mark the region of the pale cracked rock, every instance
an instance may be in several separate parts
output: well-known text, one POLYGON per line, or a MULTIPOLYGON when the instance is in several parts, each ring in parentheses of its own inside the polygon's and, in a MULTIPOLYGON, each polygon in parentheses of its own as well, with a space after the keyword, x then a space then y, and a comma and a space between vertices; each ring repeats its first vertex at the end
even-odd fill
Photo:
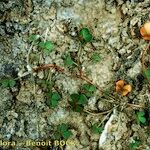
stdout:
POLYGON ((33 102, 37 104, 37 106, 41 106, 45 101, 43 93, 39 93, 38 95, 39 88, 36 84, 36 86, 32 83, 28 82, 24 82, 23 84, 22 82, 21 88, 18 95, 16 96, 18 97, 16 97, 18 101, 23 102, 21 103, 31 104, 31 102, 33 102))
POLYGON ((61 76, 64 78, 61 78, 57 79, 56 83, 61 90, 62 87, 66 94, 67 93, 72 94, 73 93, 77 93, 79 89, 80 84, 81 85, 80 81, 77 80, 69 77, 61 76))
POLYGON ((107 56, 107 58, 106 58, 102 61, 100 63, 89 65, 91 66, 89 66, 84 67, 89 71, 91 72, 90 79, 92 79, 92 81, 100 87, 102 88, 106 87, 106 84, 108 87, 108 84, 111 80, 113 76, 113 72, 111 71, 112 67, 112 61, 113 63, 111 56, 107 56))
POLYGON ((56 110, 58 111, 55 111, 50 115, 47 117, 48 121, 48 122, 50 125, 54 123, 57 124, 58 124, 62 121, 67 119, 66 118, 69 116, 69 112, 65 111, 63 108, 59 108, 59 109, 56 110))
POLYGON ((142 68, 140 61, 138 62, 130 69, 129 69, 127 74, 132 78, 134 77, 141 72, 141 66, 142 68))

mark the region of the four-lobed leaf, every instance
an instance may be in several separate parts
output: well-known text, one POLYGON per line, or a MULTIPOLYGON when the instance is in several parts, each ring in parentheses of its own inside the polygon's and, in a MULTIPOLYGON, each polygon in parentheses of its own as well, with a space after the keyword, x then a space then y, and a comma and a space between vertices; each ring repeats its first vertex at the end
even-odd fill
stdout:
POLYGON ((47 95, 48 97, 47 102, 48 106, 52 107, 53 108, 57 107, 59 102, 61 99, 61 97, 59 93, 57 92, 53 92, 47 95))
POLYGON ((81 93, 78 94, 74 93, 76 94, 72 94, 70 95, 72 102, 71 100, 70 104, 73 110, 77 112, 81 112, 83 110, 85 103, 86 105, 88 100, 86 96, 87 95, 85 95, 81 93))
POLYGON ((10 87, 11 88, 15 86, 16 85, 16 81, 12 79, 5 79, 0 81, 2 87, 5 88, 10 87))
POLYGON ((72 134, 72 133, 69 129, 69 125, 64 123, 61 124, 57 126, 57 130, 54 134, 54 138, 56 139, 60 139, 62 136, 65 140, 68 139, 72 134))

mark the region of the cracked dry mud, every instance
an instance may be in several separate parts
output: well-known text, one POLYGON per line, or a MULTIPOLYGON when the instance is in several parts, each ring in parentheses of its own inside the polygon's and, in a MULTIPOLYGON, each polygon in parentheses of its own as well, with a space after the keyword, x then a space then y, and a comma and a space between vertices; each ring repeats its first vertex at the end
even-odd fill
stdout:
MULTIPOLYGON (((131 150, 130 144, 138 138, 140 143, 136 149, 141 150, 150 150, 150 114, 148 114, 148 124, 144 126, 137 122, 136 112, 150 109, 150 99, 149 82, 146 80, 142 70, 141 58, 144 51, 149 46, 149 42, 142 39, 139 33, 139 30, 142 24, 150 20, 150 0, 51 0, 1 0, 0 3, 0 62, 0 76, 1 80, 8 79, 15 79, 16 83, 15 87, 7 88, 0 87, 0 149, 5 150, 34 150, 49 149, 56 150, 60 149, 69 150, 131 150), (41 141, 51 140, 57 125, 62 123, 69 123, 72 134, 69 139, 73 144, 67 144, 63 147, 54 145, 50 146, 26 145, 25 142, 30 140, 34 142, 41 141), (72 111, 69 104, 70 95, 78 92, 84 83, 91 83, 98 87, 94 95, 88 99, 88 104, 84 107, 84 111, 80 113, 72 111), (56 90, 61 93, 61 100, 56 108, 51 108, 47 105, 45 93, 47 89, 37 83, 42 80, 54 82, 52 90, 56 90), (52 41, 56 48, 48 55, 44 55, 35 45, 31 45, 28 41, 29 37, 34 34, 40 35, 42 39, 52 41), (120 79, 124 80, 133 87, 132 91, 126 96, 122 96, 115 92, 115 82, 120 79), (86 26, 91 32, 93 36, 93 41, 86 44, 81 50, 81 44, 78 37, 78 31, 86 26), (72 54, 75 60, 80 62, 78 67, 71 69, 64 65, 63 55, 68 53, 72 54), (30 69, 41 64, 54 64, 64 70, 62 71, 52 68, 33 73, 30 69), (93 123, 97 123, 104 128, 102 133, 96 134, 92 132, 91 127, 93 123), (96 63, 91 62, 91 57, 94 52, 100 54, 101 60, 96 63), (76 76, 82 71, 87 77, 76 76), (109 96, 103 97, 104 93, 109 93, 109 96)), ((150 59, 148 51, 143 59, 149 64, 150 59)))

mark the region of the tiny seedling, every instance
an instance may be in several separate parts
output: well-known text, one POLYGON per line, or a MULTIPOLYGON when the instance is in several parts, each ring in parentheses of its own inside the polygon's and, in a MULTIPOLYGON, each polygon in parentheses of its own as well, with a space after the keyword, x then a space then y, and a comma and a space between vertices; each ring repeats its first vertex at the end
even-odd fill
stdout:
POLYGON ((96 90, 96 86, 89 84, 85 84, 82 86, 83 92, 87 97, 92 97, 94 93, 96 90))
POLYGON ((144 111, 140 111, 138 112, 137 113, 137 120, 140 125, 140 123, 145 124, 146 123, 145 112, 144 111))
POLYGON ((54 48, 54 44, 50 41, 41 41, 41 39, 39 35, 34 34, 30 35, 29 39, 27 40, 34 45, 37 44, 37 46, 43 50, 44 54, 45 54, 47 55, 51 53, 54 48))
POLYGON ((97 134, 98 134, 102 133, 103 129, 103 127, 99 127, 98 124, 99 123, 94 123, 92 126, 91 131, 92 129, 92 133, 97 134))
POLYGON ((95 52, 91 57, 92 62, 95 63, 102 61, 101 60, 101 56, 97 53, 95 52))
POLYGON ((91 41, 93 37, 92 34, 91 34, 89 29, 87 28, 82 28, 79 33, 81 40, 82 43, 86 43, 91 41))
POLYGON ((129 146, 130 150, 135 150, 139 147, 141 142, 139 142, 141 141, 136 138, 134 140, 134 141, 129 144, 129 146))
POLYGON ((69 125, 64 123, 63 123, 59 125, 58 124, 56 132, 54 133, 53 138, 53 139, 57 140, 56 139, 58 140, 63 138, 63 139, 67 140, 72 134, 72 133, 69 129, 69 125))
POLYGON ((47 96, 47 105, 51 107, 52 108, 56 108, 57 107, 59 102, 61 99, 61 95, 57 92, 51 92, 53 93, 48 93, 47 96))
POLYGON ((43 42, 43 41, 38 44, 41 49, 43 49, 44 53, 48 55, 51 51, 52 53, 53 48, 54 50, 54 45, 51 41, 47 41, 43 42))
POLYGON ((150 68, 148 68, 145 72, 145 74, 148 80, 149 78, 150 80, 150 68))
POLYGON ((37 41, 40 37, 39 35, 34 34, 30 35, 30 36, 28 40, 29 42, 33 42, 37 41))
POLYGON ((16 81, 12 79, 5 79, 0 81, 1 87, 6 88, 11 88, 15 86, 16 85, 16 81))
POLYGON ((70 54, 66 54, 68 55, 65 55, 64 60, 64 64, 68 67, 70 67, 74 65, 75 63, 71 57, 70 54))
POLYGON ((70 95, 71 99, 70 103, 72 110, 76 111, 77 112, 81 112, 83 109, 85 104, 87 104, 88 99, 87 98, 84 94, 80 93, 78 94, 72 94, 70 95))

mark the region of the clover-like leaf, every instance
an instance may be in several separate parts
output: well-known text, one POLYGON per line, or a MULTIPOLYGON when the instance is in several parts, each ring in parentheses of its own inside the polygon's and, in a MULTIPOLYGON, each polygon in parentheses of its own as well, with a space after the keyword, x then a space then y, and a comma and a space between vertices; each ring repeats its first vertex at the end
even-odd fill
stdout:
POLYGON ((57 126, 57 130, 55 134, 54 135, 55 138, 56 136, 58 140, 59 137, 59 140, 62 136, 64 139, 68 139, 72 134, 72 133, 69 129, 69 125, 66 123, 67 124, 63 123, 57 126))
POLYGON ((79 33, 82 38, 85 42, 90 42, 91 41, 93 37, 88 28, 82 28, 79 33))
POLYGON ((11 88, 15 86, 16 85, 16 81, 12 79, 5 79, 0 81, 2 87, 5 88, 10 87, 11 88))
POLYGON ((84 94, 81 94, 79 95, 78 104, 84 105, 85 104, 87 104, 87 100, 88 100, 86 96, 84 94))
POLYGON ((138 121, 144 124, 145 122, 146 124, 145 112, 144 111, 141 111, 137 112, 138 121))
POLYGON ((61 132, 67 131, 68 127, 68 124, 63 123, 59 125, 58 126, 58 131, 61 132))
POLYGON ((68 139, 72 134, 72 132, 70 131, 67 131, 63 132, 63 135, 64 139, 68 139))
POLYGON ((95 92, 96 91, 96 87, 93 85, 88 84, 84 84, 83 87, 84 90, 90 92, 95 92))
POLYGON ((60 94, 57 92, 53 92, 52 95, 51 99, 59 101, 61 98, 60 94))
POLYGON ((70 96, 73 102, 74 101, 78 101, 79 99, 79 94, 71 94, 70 96))
POLYGON ((148 68, 145 72, 146 77, 149 79, 150 79, 150 68, 148 68))
POLYGON ((49 54, 54 48, 54 44, 50 41, 43 42, 43 41, 39 43, 39 47, 42 48, 45 54, 49 54))
POLYGON ((57 92, 51 92, 53 93, 48 93, 47 96, 48 97, 47 100, 47 105, 53 108, 57 107, 59 102, 61 99, 61 97, 59 93, 57 92))
POLYGON ((73 107, 73 109, 75 112, 79 112, 79 113, 83 111, 83 106, 81 105, 75 105, 77 106, 73 107))
POLYGON ((96 123, 92 125, 92 129, 91 127, 93 133, 95 134, 99 134, 103 131, 103 127, 99 127, 97 123, 96 123))
POLYGON ((136 138, 133 142, 129 144, 129 146, 130 150, 135 150, 139 147, 141 142, 136 138))
POLYGON ((96 63, 100 61, 101 60, 101 56, 97 53, 94 53, 91 58, 94 63, 96 63))
POLYGON ((64 60, 64 64, 69 67, 74 65, 74 62, 70 55, 71 54, 69 54, 65 56, 64 60))

